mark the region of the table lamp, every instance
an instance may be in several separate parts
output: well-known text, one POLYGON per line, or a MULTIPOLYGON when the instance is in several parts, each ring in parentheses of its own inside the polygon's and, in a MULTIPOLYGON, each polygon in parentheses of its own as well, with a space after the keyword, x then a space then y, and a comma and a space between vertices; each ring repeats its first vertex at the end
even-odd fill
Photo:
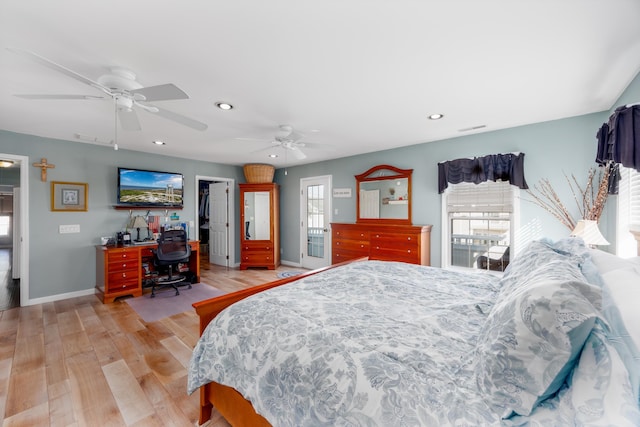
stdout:
POLYGON ((608 245, 610 244, 602 235, 599 230, 597 222, 593 220, 579 220, 575 228, 570 234, 572 236, 581 237, 587 245, 591 247, 595 247, 597 245, 608 245))
POLYGON ((140 228, 148 228, 148 224, 147 223, 142 216, 136 215, 133 219, 130 224, 130 228, 135 228, 137 231, 137 235, 136 242, 140 242, 141 241, 140 236, 140 228))

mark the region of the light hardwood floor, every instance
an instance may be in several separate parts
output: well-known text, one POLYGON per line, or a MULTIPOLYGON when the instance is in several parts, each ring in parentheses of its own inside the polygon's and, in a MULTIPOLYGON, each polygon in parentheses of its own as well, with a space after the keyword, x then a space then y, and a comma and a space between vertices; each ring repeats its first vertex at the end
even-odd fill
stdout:
MULTIPOLYGON (((187 367, 192 349, 198 338, 198 317, 190 311, 149 323, 144 322, 126 302, 118 300, 111 304, 103 304, 92 295, 0 312, 0 413, 3 417, 3 427, 14 426, 196 426, 199 410, 199 394, 186 395, 187 367)), ((277 271, 252 269, 243 271, 215 266, 204 262, 201 271, 202 281, 226 292, 233 291, 275 280, 277 272, 298 269, 282 266, 277 271)), ((225 420, 215 412, 207 426, 228 426, 225 420)))

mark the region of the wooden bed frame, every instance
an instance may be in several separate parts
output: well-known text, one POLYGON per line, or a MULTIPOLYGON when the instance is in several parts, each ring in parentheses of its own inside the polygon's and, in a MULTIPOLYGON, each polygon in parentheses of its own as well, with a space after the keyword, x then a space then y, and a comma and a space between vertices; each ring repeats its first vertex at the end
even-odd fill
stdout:
MULTIPOLYGON (((265 418, 256 413, 251 403, 233 388, 212 382, 200 387, 200 410, 199 425, 203 424, 210 419, 213 406, 233 427, 242 426, 260 427, 272 425, 265 418)), ((225 308, 237 302, 250 296, 278 286, 293 282, 304 277, 308 277, 327 270, 354 262, 362 261, 368 258, 364 257, 351 260, 329 266, 298 275, 263 284, 195 303, 193 305, 199 317, 200 331, 201 336, 209 322, 213 319, 225 308)))
MULTIPOLYGON (((251 403, 233 388, 213 382, 200 387, 200 410, 199 425, 203 424, 210 419, 213 406, 233 427, 244 426, 259 427, 272 425, 265 418, 256 413, 251 403)), ((298 280, 338 266, 358 261, 366 260, 368 258, 360 258, 348 261, 299 275, 271 282, 195 303, 193 305, 200 319, 200 336, 210 321, 214 318, 225 308, 238 301, 260 292, 298 280)), ((640 231, 631 231, 638 243, 637 255, 640 256, 640 231)))

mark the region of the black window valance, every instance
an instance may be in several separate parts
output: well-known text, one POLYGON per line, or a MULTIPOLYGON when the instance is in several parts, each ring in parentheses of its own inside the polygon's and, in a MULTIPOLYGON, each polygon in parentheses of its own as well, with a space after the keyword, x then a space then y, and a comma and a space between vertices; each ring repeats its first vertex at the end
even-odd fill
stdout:
POLYGON ((600 164, 604 164, 608 161, 619 163, 626 167, 635 169, 640 172, 640 104, 625 106, 618 107, 610 117, 607 123, 604 123, 597 132, 598 146, 596 162, 600 164))
POLYGON ((640 172, 640 104, 634 104, 618 107, 605 123, 598 129, 596 136, 598 143, 596 161, 599 165, 605 165, 610 162, 617 164, 611 169, 611 174, 609 178, 609 194, 617 194, 619 177, 617 163, 640 172))
POLYGON ((516 186, 522 189, 528 189, 524 174, 524 153, 507 153, 503 154, 488 155, 483 157, 468 158, 464 158, 448 161, 438 163, 439 193, 443 193, 450 183, 455 184, 463 182, 469 182, 477 184, 486 181, 495 181, 500 180, 507 181, 516 186))

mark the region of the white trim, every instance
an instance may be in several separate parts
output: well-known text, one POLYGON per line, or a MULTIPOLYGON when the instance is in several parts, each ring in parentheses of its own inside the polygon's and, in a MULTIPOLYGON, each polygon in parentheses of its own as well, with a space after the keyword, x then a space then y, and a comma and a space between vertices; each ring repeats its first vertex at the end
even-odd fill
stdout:
POLYGON ((73 298, 85 296, 92 295, 96 293, 96 289, 92 288, 87 290, 77 291, 49 296, 40 298, 30 299, 27 305, 35 305, 40 304, 73 298))
POLYGON ((29 294, 30 290, 29 279, 29 194, 29 168, 30 162, 28 156, 8 154, 0 154, 5 159, 18 161, 20 168, 20 231, 22 242, 20 246, 20 306, 25 306, 30 305, 29 294))

